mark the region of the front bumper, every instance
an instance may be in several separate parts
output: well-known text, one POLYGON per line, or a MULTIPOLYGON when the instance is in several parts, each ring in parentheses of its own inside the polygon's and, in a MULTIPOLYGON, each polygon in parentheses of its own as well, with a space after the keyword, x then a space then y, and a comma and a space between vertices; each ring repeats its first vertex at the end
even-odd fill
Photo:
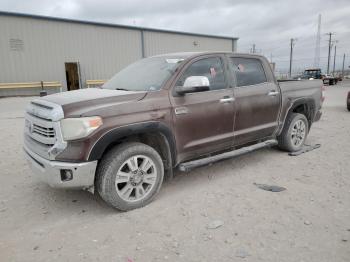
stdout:
POLYGON ((96 172, 97 161, 78 163, 63 162, 59 161, 48 160, 31 151, 28 147, 24 146, 25 155, 33 172, 38 175, 40 179, 54 188, 86 189, 90 189, 94 186, 95 170, 96 172), (68 171, 72 175, 71 179, 67 179, 64 173, 68 171))

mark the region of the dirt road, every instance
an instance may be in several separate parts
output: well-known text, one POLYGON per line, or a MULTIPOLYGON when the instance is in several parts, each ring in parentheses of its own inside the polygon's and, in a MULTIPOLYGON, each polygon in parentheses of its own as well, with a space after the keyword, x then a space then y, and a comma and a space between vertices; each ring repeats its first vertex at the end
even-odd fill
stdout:
POLYGON ((323 118, 312 127, 307 143, 322 143, 321 148, 297 157, 292 157, 275 149, 266 149, 244 156, 195 170, 189 173, 178 173, 174 180, 165 184, 156 200, 147 207, 125 213, 120 213, 105 205, 100 198, 87 192, 54 190, 39 182, 29 169, 23 157, 22 146, 23 111, 30 98, 14 98, 0 99, 0 261, 192 261, 310 261, 321 262, 350 261, 350 115, 345 106, 345 93, 350 90, 350 82, 344 82, 336 87, 327 87, 323 118), (256 187, 254 183, 283 186, 288 190, 277 193, 265 191, 256 187))

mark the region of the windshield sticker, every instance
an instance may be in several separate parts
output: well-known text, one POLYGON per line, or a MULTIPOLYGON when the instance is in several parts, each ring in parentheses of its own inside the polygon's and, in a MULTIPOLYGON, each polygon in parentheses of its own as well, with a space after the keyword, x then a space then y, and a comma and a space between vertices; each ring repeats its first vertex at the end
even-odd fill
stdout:
POLYGON ((245 70, 244 66, 241 64, 238 65, 238 69, 240 72, 244 72, 245 70))
POLYGON ((210 75, 214 78, 216 76, 216 72, 214 67, 211 67, 210 70, 210 75))
POLYGON ((170 59, 169 57, 167 60, 166 58, 166 62, 172 64, 180 63, 180 62, 184 61, 184 59, 178 58, 172 58, 170 59))

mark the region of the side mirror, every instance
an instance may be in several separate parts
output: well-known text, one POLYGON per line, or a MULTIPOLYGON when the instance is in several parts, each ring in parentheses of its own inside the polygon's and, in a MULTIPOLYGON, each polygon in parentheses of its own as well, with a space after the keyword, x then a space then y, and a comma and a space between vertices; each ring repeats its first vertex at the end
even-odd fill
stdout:
POLYGON ((197 92, 208 91, 210 86, 209 80, 207 77, 203 76, 189 76, 191 77, 187 77, 185 81, 183 86, 177 86, 176 85, 175 90, 179 95, 183 95, 187 93, 192 93, 197 92))

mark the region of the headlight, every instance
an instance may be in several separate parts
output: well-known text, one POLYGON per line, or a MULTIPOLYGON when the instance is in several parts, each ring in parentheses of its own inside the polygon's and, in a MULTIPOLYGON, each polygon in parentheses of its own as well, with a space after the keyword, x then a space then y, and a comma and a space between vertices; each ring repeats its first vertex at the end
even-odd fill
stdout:
POLYGON ((102 125, 103 123, 101 118, 97 116, 93 117, 73 118, 69 118, 61 120, 61 128, 64 141, 65 140, 73 140, 82 138, 87 136, 102 125))

